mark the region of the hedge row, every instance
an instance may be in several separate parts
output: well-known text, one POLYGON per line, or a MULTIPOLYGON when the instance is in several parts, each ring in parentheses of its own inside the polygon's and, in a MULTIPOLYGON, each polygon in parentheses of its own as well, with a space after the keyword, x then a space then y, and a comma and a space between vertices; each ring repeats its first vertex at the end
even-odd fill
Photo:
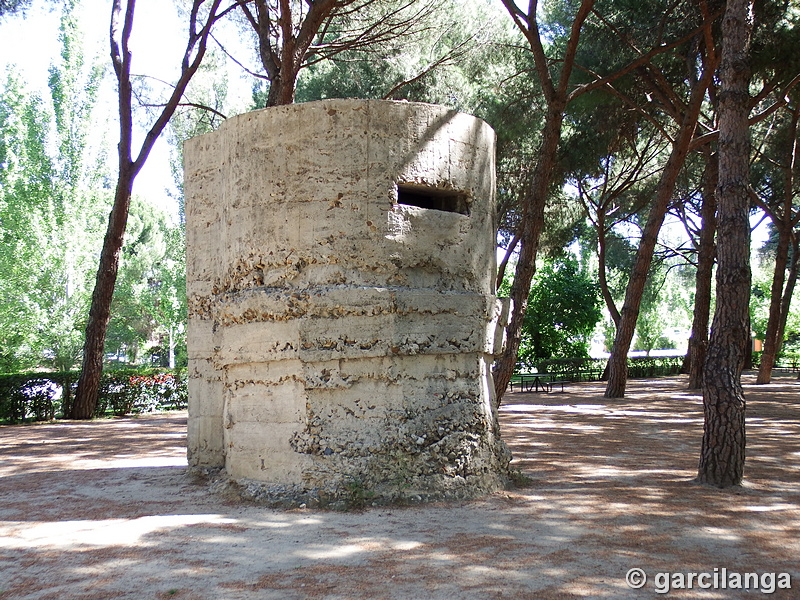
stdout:
MULTIPOLYGON (((133 414, 186 408, 188 403, 187 376, 186 369, 169 370, 165 369, 127 369, 104 372, 95 416, 133 414)), ((26 421, 44 421, 63 416, 69 412, 79 372, 56 373, 32 373, 0 375, 0 423, 18 423, 26 421)), ((588 359, 556 359, 541 361, 536 367, 539 371, 553 374, 555 380, 575 381, 600 379, 607 359, 588 359)), ((680 373, 683 357, 632 357, 628 359, 629 378, 646 378, 680 373)))
MULTIPOLYGON (((541 361, 536 366, 538 372, 554 374, 554 380, 575 381, 588 381, 600 379, 606 367, 607 359, 579 358, 565 358, 563 359, 552 359, 541 361)), ((680 373, 684 359, 684 356, 628 357, 628 377, 634 379, 672 375, 680 373)))
MULTIPOLYGON (((166 410, 185 409, 188 403, 188 397, 186 369, 127 369, 103 372, 95 416, 122 415, 166 410)), ((0 374, 0 422, 12 424, 27 421, 47 421, 68 414, 80 372, 49 373, 0 374)))
POLYGON ((684 360, 684 356, 672 356, 668 357, 629 357, 628 362, 628 378, 647 378, 672 375, 681 373, 684 360))

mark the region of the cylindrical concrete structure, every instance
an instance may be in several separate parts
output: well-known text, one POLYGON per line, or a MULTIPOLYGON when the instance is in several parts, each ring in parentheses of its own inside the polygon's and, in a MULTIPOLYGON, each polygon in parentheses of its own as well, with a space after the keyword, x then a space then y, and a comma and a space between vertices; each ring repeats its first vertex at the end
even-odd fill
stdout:
POLYGON ((228 119, 217 131, 187 141, 185 151, 190 382, 188 447, 190 467, 225 467, 232 479, 260 482, 249 486, 267 499, 289 503, 373 498, 375 502, 473 496, 500 488, 505 480, 509 455, 498 434, 490 369, 496 336, 494 192, 494 132, 480 119, 438 106, 405 102, 331 100, 265 109, 228 119))

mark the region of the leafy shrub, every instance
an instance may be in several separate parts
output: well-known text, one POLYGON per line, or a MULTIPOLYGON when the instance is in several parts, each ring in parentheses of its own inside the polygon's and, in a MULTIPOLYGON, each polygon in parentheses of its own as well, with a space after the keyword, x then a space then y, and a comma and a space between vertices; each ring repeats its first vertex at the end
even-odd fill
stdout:
POLYGON ((188 401, 185 372, 177 369, 173 372, 161 370, 126 370, 111 371, 105 374, 101 382, 101 389, 95 416, 100 416, 111 413, 118 416, 163 410, 185 408, 188 401))
POLYGON ((581 271, 576 259, 566 256, 548 261, 537 272, 532 282, 524 321, 518 359, 527 363, 534 363, 543 359, 558 357, 588 357, 589 340, 596 325, 602 316, 598 285, 585 273, 581 271))
POLYGON ((672 375, 680 373, 684 359, 684 356, 654 357, 629 357, 628 362, 628 374, 629 378, 646 378, 672 375))
MULTIPOLYGON (((133 414, 186 408, 188 401, 186 369, 167 370, 163 369, 136 370, 130 369, 104 372, 101 381, 100 392, 95 416, 133 414)), ((9 423, 51 420, 68 412, 78 378, 79 372, 29 373, 0 375, 0 422, 9 423)))
POLYGON ((70 390, 73 377, 71 373, 24 373, 20 374, 0 375, 0 422, 15 423, 30 420, 40 421, 53 419, 62 407, 65 387, 70 390))

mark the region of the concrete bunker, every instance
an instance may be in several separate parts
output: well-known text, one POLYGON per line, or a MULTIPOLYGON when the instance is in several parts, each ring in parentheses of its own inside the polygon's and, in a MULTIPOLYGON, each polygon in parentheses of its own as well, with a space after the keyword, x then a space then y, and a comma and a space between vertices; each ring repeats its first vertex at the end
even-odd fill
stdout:
POLYGON ((439 106, 406 102, 330 100, 261 110, 229 119, 217 131, 187 141, 185 151, 190 380, 188 454, 192 469, 224 467, 231 478, 243 482, 252 495, 277 504, 347 501, 357 494, 376 503, 473 497, 504 486, 510 456, 499 436, 490 369, 500 332, 494 288, 494 133, 484 121, 439 106))

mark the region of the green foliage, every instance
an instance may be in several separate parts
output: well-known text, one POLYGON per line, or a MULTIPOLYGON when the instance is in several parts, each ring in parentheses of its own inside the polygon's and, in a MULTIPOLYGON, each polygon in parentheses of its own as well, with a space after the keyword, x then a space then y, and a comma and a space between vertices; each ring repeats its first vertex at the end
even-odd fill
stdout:
POLYGON ((65 373, 39 374, 23 374, 0 375, 0 422, 11 423, 18 423, 28 420, 40 421, 53 419, 60 408, 61 386, 69 383, 69 376, 65 373))
POLYGON ((597 322, 601 319, 600 300, 596 284, 584 273, 580 271, 576 260, 570 256, 548 261, 537 273, 532 283, 523 329, 523 340, 518 359, 528 365, 551 357, 579 357, 588 356, 588 342, 597 322))
POLYGON ((800 40, 800 15, 795 2, 757 2, 755 5, 756 21, 751 46, 751 63, 755 80, 770 81, 780 88, 800 71, 800 58, 796 50, 800 40))
MULTIPOLYGON (((403 35, 389 35, 365 48, 346 49, 327 60, 318 60, 312 49, 310 65, 302 71, 298 82, 297 101, 302 102, 327 98, 343 98, 352 97, 374 99, 387 98, 438 103, 481 116, 484 102, 508 105, 493 94, 486 91, 500 85, 502 80, 513 75, 513 64, 506 60, 511 51, 502 44, 508 39, 508 19, 497 6, 481 0, 439 0, 432 2, 410 3, 405 0, 389 0, 367 4, 355 13, 348 13, 344 21, 336 20, 324 34, 324 44, 335 43, 347 37, 343 32, 352 32, 368 28, 387 19, 399 22, 410 18, 411 27, 402 26, 403 35)), ((262 106, 267 92, 257 84, 254 98, 256 107, 262 106)))
POLYGON ((628 369, 630 378, 650 378, 677 374, 681 372, 684 356, 675 356, 671 357, 628 357, 628 369))
POLYGON ((43 98, 28 92, 12 72, 0 88, 0 252, 0 368, 5 371, 22 370, 35 366, 50 366, 60 370, 71 368, 76 362, 82 343, 82 324, 87 308, 93 268, 105 211, 106 193, 99 186, 104 171, 98 168, 99 148, 89 146, 87 139, 103 68, 86 64, 80 48, 80 35, 72 14, 73 2, 68 2, 60 25, 61 56, 49 69, 48 96, 43 98))
MULTIPOLYGON (((186 408, 188 400, 187 375, 185 369, 167 370, 129 370, 106 371, 102 376, 100 397, 95 417, 114 415, 118 416, 186 408)), ((47 421, 63 415, 72 397, 80 373, 74 372, 54 373, 25 373, 0 375, 0 422, 12 424, 28 421, 47 421)))
POLYGON ((636 339, 632 350, 643 350, 649 355, 650 351, 656 348, 668 347, 671 342, 661 334, 665 326, 660 298, 664 281, 661 275, 658 263, 655 260, 651 267, 649 277, 642 294, 639 316, 636 323, 636 339))
MULTIPOLYGON (((0 20, 4 17, 16 15, 26 16, 26 11, 32 5, 32 0, 0 0, 0 20)), ((47 0, 48 4, 57 4, 58 0, 47 0)))
POLYGON ((784 357, 791 357, 791 360, 796 360, 800 354, 800 299, 797 294, 794 294, 789 314, 787 320, 782 351, 779 356, 784 357))
POLYGON ((106 348, 108 352, 124 357, 126 362, 139 363, 144 354, 156 347, 161 347, 165 360, 162 366, 170 366, 167 357, 176 346, 185 346, 184 325, 187 315, 185 276, 185 244, 183 227, 169 224, 167 215, 139 199, 134 199, 131 204, 125 245, 122 250, 121 264, 112 305, 112 317, 106 337, 106 348))
POLYGON ((585 381, 598 380, 603 372, 607 361, 604 359, 581 357, 571 357, 569 358, 557 358, 539 361, 536 365, 536 371, 544 373, 548 373, 553 375, 552 379, 554 382, 565 381, 585 381))
MULTIPOLYGON (((28 93, 14 76, 10 76, 0 94, 0 221, 0 369, 13 372, 43 365, 63 372, 79 363, 89 302, 110 199, 106 183, 109 172, 101 166, 105 158, 102 137, 88 135, 97 125, 94 109, 104 71, 100 64, 91 64, 83 57, 76 21, 69 1, 60 26, 61 54, 49 70, 47 99, 28 93)), ((168 216, 137 199, 133 201, 110 327, 109 347, 116 352, 122 347, 134 358, 140 358, 148 348, 163 345, 165 366, 176 363, 166 358, 185 345, 184 324, 186 317, 183 229, 169 226, 168 216)))
POLYGON ((344 483, 344 495, 346 507, 352 509, 363 509, 373 500, 375 496, 374 492, 368 489, 362 479, 355 477, 351 477, 344 483))
POLYGON ((126 369, 124 370, 112 370, 104 373, 101 383, 96 415, 113 414, 118 416, 163 410, 185 409, 188 401, 187 378, 185 370, 164 371, 160 370, 142 370, 126 369))
POLYGON ((771 283, 767 270, 754 270, 751 284, 750 309, 750 327, 756 339, 763 340, 765 336, 769 314, 771 283))
POLYGON ((690 327, 691 303, 687 280, 676 258, 663 259, 657 255, 652 263, 646 286, 643 291, 639 317, 636 326, 636 338, 632 349, 649 353, 655 349, 674 349, 680 345, 670 330, 686 330, 690 327))
POLYGON ((17 78, 9 77, 0 96, 0 195, 0 369, 7 371, 33 366, 40 347, 36 322, 44 315, 45 307, 41 306, 40 299, 33 291, 42 283, 42 273, 46 266, 40 248, 47 242, 42 222, 46 216, 43 211, 51 191, 49 172, 51 168, 50 162, 40 160, 44 142, 43 124, 35 117, 42 111, 40 98, 26 96, 17 78))

